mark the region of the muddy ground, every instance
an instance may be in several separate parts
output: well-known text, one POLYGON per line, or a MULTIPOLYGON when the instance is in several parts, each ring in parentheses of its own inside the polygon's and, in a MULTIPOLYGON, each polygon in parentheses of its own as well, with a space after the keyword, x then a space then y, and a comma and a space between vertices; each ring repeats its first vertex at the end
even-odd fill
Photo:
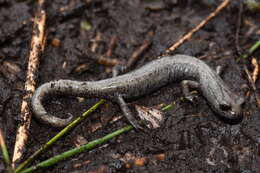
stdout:
MULTIPOLYGON (((244 106, 244 117, 242 121, 234 125, 227 124, 214 115, 203 98, 199 96, 196 103, 190 103, 179 99, 182 95, 179 84, 173 84, 131 103, 158 108, 176 101, 175 107, 171 110, 166 112, 166 120, 162 127, 156 130, 151 130, 150 134, 143 134, 133 130, 89 152, 85 152, 49 168, 37 172, 71 172, 75 173, 92 172, 156 172, 160 173, 173 172, 240 172, 247 173, 260 172, 260 112, 244 71, 243 64, 252 71, 251 58, 238 62, 239 53, 244 53, 260 36, 260 15, 250 11, 244 6, 241 21, 239 40, 240 52, 237 48, 235 38, 239 13, 239 1, 234 1, 187 42, 174 52, 195 56, 205 61, 214 68, 218 65, 226 65, 223 78, 233 91, 238 92, 250 88, 249 96, 244 106)), ((88 55, 84 55, 80 51, 93 49, 93 44, 97 44, 96 54, 103 55, 107 52, 110 41, 113 37, 117 38, 116 46, 111 57, 124 64, 134 51, 138 49, 146 40, 151 42, 151 46, 142 55, 136 64, 135 69, 159 56, 182 35, 194 27, 220 4, 220 0, 215 1, 205 0, 196 1, 188 0, 183 1, 173 0, 158 1, 132 0, 111 0, 107 1, 97 0, 76 1, 63 0, 47 1, 47 30, 48 34, 45 51, 41 58, 38 80, 38 85, 56 79, 97 80, 111 77, 111 68, 101 64, 88 55)), ((18 117, 25 79, 32 31, 32 21, 37 5, 36 1, 24 0, 0 0, 0 123, 6 137, 8 148, 12 154, 17 126, 20 121, 18 117)), ((102 107, 40 157, 37 162, 44 160, 52 156, 107 134, 128 124, 124 118, 109 124, 112 118, 122 115, 117 105, 107 102, 102 107)), ((75 117, 80 115, 89 107, 95 103, 97 99, 82 99, 67 97, 57 97, 47 100, 45 104, 49 112, 61 117, 71 114, 75 117)), ((59 131, 37 121, 33 117, 26 154, 24 160, 59 131)), ((0 172, 5 172, 2 160, 0 166, 0 172)), ((259 49, 254 55, 259 58, 259 49)), ((260 87, 259 79, 255 86, 260 87)))

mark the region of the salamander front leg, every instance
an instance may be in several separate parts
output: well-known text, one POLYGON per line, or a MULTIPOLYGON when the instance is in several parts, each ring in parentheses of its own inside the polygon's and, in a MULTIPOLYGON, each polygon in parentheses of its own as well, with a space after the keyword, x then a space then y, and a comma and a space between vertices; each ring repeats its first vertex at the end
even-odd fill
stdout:
MULTIPOLYGON (((117 94, 116 97, 118 103, 124 115, 127 119, 134 127, 134 128, 143 132, 145 132, 145 130, 141 125, 135 118, 127 105, 122 96, 123 95, 117 94)), ((125 72, 127 68, 128 67, 124 66, 118 65, 120 66, 116 66, 112 69, 112 73, 113 77, 115 77, 125 72)))
POLYGON ((225 65, 223 66, 224 65, 220 65, 216 67, 216 73, 221 77, 222 76, 224 71, 225 71, 226 66, 225 65))
POLYGON ((127 119, 134 127, 134 128, 143 132, 145 132, 144 126, 143 128, 140 123, 136 120, 129 108, 123 98, 122 95, 119 94, 117 95, 118 103, 123 113, 127 119))
POLYGON ((196 89, 199 88, 199 83, 194 81, 188 80, 183 80, 181 83, 182 88, 182 92, 183 92, 185 98, 191 102, 194 102, 195 96, 191 95, 190 92, 190 88, 196 89))

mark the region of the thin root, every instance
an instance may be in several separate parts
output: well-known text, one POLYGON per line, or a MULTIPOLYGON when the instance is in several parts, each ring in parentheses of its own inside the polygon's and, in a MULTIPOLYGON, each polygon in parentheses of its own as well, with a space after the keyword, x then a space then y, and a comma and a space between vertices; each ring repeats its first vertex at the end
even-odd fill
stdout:
POLYGON ((167 55, 174 51, 181 45, 186 41, 192 37, 194 33, 195 33, 201 29, 203 27, 213 18, 224 8, 232 1, 230 0, 226 0, 222 2, 215 11, 212 12, 207 18, 202 21, 194 28, 192 30, 182 37, 174 44, 172 46, 166 50, 166 55, 167 55))

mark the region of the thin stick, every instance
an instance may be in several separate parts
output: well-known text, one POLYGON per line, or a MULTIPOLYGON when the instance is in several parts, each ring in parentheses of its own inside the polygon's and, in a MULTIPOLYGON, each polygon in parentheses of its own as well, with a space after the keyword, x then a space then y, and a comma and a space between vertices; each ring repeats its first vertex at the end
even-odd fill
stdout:
POLYGON ((61 131, 45 144, 38 150, 33 154, 25 161, 18 166, 17 169, 14 170, 14 173, 18 173, 19 172, 29 164, 36 159, 39 155, 45 151, 50 147, 57 141, 66 134, 73 128, 85 119, 88 115, 94 111, 101 105, 106 101, 103 99, 102 99, 85 112, 79 117, 72 122, 61 131))
POLYGON ((119 63, 120 62, 116 59, 112 58, 108 58, 104 56, 100 55, 101 56, 94 56, 98 58, 96 60, 99 64, 107 66, 113 66, 111 67, 118 65, 119 63))
POLYGON ((118 39, 116 35, 113 35, 109 43, 107 51, 105 54, 107 58, 110 58, 112 55, 115 48, 116 48, 117 42, 118 39))
MULTIPOLYGON (((86 51, 82 51, 89 57, 93 59, 93 60, 102 65, 109 66, 115 66, 119 64, 119 61, 116 59, 110 58, 105 55, 97 55, 96 52, 99 45, 102 40, 101 38, 102 34, 99 32, 98 31, 95 37, 92 41, 93 41, 93 43, 90 48, 91 52, 87 51, 87 54, 86 51)), ((117 39, 117 37, 115 36, 113 36, 110 43, 109 48, 109 52, 107 52, 108 55, 112 54, 112 52, 116 45, 117 39)))
POLYGON ((252 74, 252 78, 254 83, 257 81, 259 73, 259 65, 256 58, 254 57, 252 57, 251 63, 254 68, 252 74))
POLYGON ((8 152, 7 147, 5 143, 5 139, 1 128, 0 129, 0 145, 2 153, 3 159, 5 163, 7 172, 10 173, 12 173, 12 170, 10 158, 8 152))
POLYGON ((46 13, 44 9, 43 11, 44 0, 38 0, 38 9, 36 13, 36 15, 34 19, 34 24, 33 28, 31 46, 27 70, 27 74, 24 91, 25 89, 25 95, 24 95, 22 100, 20 118, 22 121, 19 126, 17 131, 16 140, 15 144, 13 157, 12 162, 12 166, 14 167, 16 162, 21 158, 25 149, 24 150, 28 137, 28 132, 30 127, 31 121, 31 116, 30 105, 29 107, 30 102, 29 101, 32 96, 32 94, 35 90, 36 83, 35 79, 36 77, 39 64, 39 58, 44 48, 45 42, 45 31, 46 13))
POLYGON ((257 89, 254 82, 248 69, 245 65, 243 66, 245 71, 247 75, 248 80, 251 85, 252 89, 253 89, 256 101, 259 108, 260 108, 260 98, 257 92, 257 89))
POLYGON ((213 18, 224 8, 232 1, 230 0, 226 0, 222 2, 215 11, 210 14, 207 18, 202 21, 194 28, 189 32, 178 40, 178 42, 177 42, 171 46, 171 47, 166 50, 166 54, 169 54, 174 51, 182 44, 186 41, 191 38, 194 33, 198 31, 203 27, 213 18))
POLYGON ((99 32, 98 31, 95 37, 93 41, 92 39, 93 43, 93 45, 92 43, 90 50, 91 48, 91 51, 95 53, 98 47, 101 40, 101 35, 103 35, 99 32))
POLYGON ((141 46, 135 51, 133 53, 128 60, 126 67, 127 67, 128 71, 131 70, 132 66, 133 67, 140 57, 144 52, 145 51, 150 47, 151 43, 151 41, 145 40, 141 46))

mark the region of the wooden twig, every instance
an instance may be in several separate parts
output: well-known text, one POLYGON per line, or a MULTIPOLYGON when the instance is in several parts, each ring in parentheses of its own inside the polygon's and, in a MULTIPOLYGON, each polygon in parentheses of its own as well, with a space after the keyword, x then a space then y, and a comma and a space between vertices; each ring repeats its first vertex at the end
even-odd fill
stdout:
POLYGON ((112 55, 115 48, 116 48, 117 42, 118 39, 116 35, 113 35, 109 43, 107 51, 105 54, 107 58, 110 58, 112 55))
POLYGON ((217 9, 210 14, 209 15, 207 18, 202 21, 194 28, 189 32, 182 37, 174 44, 169 48, 166 51, 166 55, 169 54, 177 49, 179 46, 192 37, 193 34, 198 31, 203 27, 213 18, 224 8, 232 1, 230 0, 226 0, 222 2, 217 8, 217 9))
POLYGON ((95 37, 92 41, 93 42, 90 48, 90 51, 92 52, 86 51, 83 52, 87 55, 92 59, 98 63, 102 65, 109 66, 115 66, 119 64, 119 62, 118 60, 113 58, 109 58, 107 55, 106 57, 107 53, 110 57, 111 56, 114 48, 115 48, 117 40, 117 38, 116 36, 112 37, 108 50, 105 55, 102 55, 96 54, 97 49, 99 45, 102 40, 102 38, 101 40, 102 34, 99 32, 98 31, 95 37))
POLYGON ((145 40, 141 46, 136 50, 133 53, 128 60, 128 61, 126 66, 128 70, 131 70, 132 68, 133 67, 140 57, 144 52, 145 51, 150 47, 151 43, 151 41, 145 40))
POLYGON ((90 50, 95 53, 98 47, 100 40, 101 42, 101 38, 102 34, 99 32, 98 31, 94 39, 90 41, 92 41, 92 42, 90 50))
POLYGON ((108 58, 104 56, 100 55, 95 57, 97 57, 97 59, 96 59, 99 64, 112 67, 118 65, 120 63, 118 59, 112 58, 108 58))
POLYGON ((28 133, 30 126, 31 122, 30 99, 31 98, 34 91, 35 91, 36 83, 35 79, 37 75, 37 72, 39 64, 39 58, 44 48, 45 42, 45 31, 46 13, 44 9, 44 0, 38 0, 38 9, 35 16, 32 34, 31 46, 28 63, 26 80, 24 89, 25 91, 25 95, 24 95, 22 100, 20 118, 22 121, 18 127, 17 131, 16 140, 15 144, 13 157, 12 162, 12 166, 15 167, 16 162, 21 158, 25 149, 25 145, 27 141, 28 137, 28 133))
POLYGON ((252 79, 254 83, 257 81, 259 73, 259 65, 256 58, 254 56, 251 61, 251 63, 254 68, 252 74, 252 79))
POLYGON ((244 64, 244 69, 247 75, 248 80, 251 85, 252 88, 255 96, 258 107, 260 108, 260 98, 257 92, 257 89, 254 82, 248 69, 244 64))
POLYGON ((110 40, 107 51, 106 51, 105 55, 101 55, 97 56, 97 62, 102 65, 106 66, 113 67, 119 64, 121 62, 118 59, 112 58, 111 57, 115 48, 116 48, 117 42, 118 39, 116 35, 114 35, 110 40))

